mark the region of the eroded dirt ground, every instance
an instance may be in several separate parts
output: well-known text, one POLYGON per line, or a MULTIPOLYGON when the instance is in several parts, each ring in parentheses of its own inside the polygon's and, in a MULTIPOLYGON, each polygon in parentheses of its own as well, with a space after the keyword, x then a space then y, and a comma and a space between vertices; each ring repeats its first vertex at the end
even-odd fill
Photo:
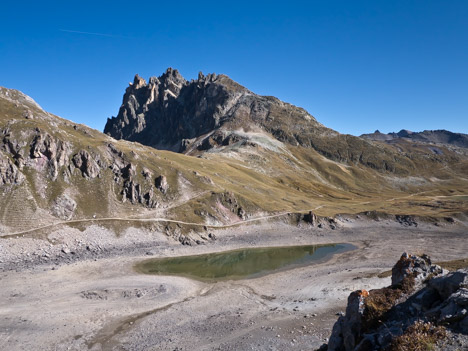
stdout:
POLYGON ((141 233, 132 229, 117 237, 103 228, 92 226, 83 232, 64 228, 40 239, 14 238, 0 239, 0 350, 266 350, 309 350, 319 347, 328 337, 339 312, 344 310, 348 294, 353 290, 378 288, 390 284, 389 278, 378 278, 376 274, 390 269, 404 251, 429 254, 435 262, 468 257, 467 227, 463 222, 439 227, 429 224, 408 227, 392 221, 345 222, 336 230, 289 226, 285 224, 270 223, 213 231, 217 239, 198 246, 185 246, 160 233, 141 233), (135 263, 146 258, 204 253, 239 248, 341 242, 352 243, 357 249, 333 256, 322 262, 253 279, 207 283, 180 277, 142 275, 132 270, 135 263), (35 260, 38 252, 45 252, 44 245, 51 248, 47 259, 35 260), (87 246, 100 249, 89 250, 87 246))

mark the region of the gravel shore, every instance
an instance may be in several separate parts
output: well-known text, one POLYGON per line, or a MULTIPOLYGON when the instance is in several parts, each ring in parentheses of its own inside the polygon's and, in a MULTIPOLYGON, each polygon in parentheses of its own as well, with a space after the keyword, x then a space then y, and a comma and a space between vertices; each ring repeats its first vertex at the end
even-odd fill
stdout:
POLYGON ((38 237, 0 238, 0 350, 293 350, 312 350, 325 342, 339 313, 345 308, 347 297, 352 290, 378 288, 389 284, 389 278, 378 278, 376 274, 390 269, 404 251, 430 254, 434 261, 464 258, 468 249, 467 226, 460 222, 442 227, 421 223, 416 227, 390 221, 343 221, 336 230, 293 226, 282 223, 265 223, 207 232, 201 244, 188 246, 160 232, 131 228, 117 236, 111 231, 94 224, 83 231, 66 227, 38 237), (253 279, 207 283, 180 277, 142 275, 135 272, 132 266, 144 258, 174 256, 222 251, 239 248, 310 244, 343 243, 355 244, 355 250, 335 255, 322 262, 253 279))

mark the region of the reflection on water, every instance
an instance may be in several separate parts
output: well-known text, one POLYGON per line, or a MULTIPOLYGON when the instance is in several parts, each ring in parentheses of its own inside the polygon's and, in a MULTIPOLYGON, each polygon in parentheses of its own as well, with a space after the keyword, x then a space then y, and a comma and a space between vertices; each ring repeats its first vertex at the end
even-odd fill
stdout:
POLYGON ((316 245, 241 249, 216 253, 188 256, 148 259, 136 265, 137 270, 145 274, 176 275, 183 276, 200 280, 211 281, 234 279, 253 278, 280 270, 288 269, 299 266, 303 266, 322 259, 332 254, 347 251, 355 248, 349 244, 331 244, 327 245, 316 245))

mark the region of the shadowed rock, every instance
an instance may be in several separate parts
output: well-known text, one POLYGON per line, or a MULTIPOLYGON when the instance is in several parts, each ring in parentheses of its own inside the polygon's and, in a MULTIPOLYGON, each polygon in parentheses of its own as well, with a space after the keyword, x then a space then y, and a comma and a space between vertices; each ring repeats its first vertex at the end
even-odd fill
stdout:
POLYGON ((14 163, 6 156, 0 151, 0 185, 4 185, 13 184, 17 185, 22 183, 25 179, 24 175, 20 172, 14 163))
POLYGON ((151 77, 148 83, 137 75, 126 91, 118 115, 108 120, 104 132, 115 138, 135 141, 158 148, 181 152, 185 152, 194 147, 201 150, 207 150, 218 145, 228 145, 239 140, 239 136, 233 136, 227 131, 241 129, 248 130, 262 128, 273 135, 279 140, 296 145, 308 143, 305 131, 312 133, 326 133, 336 135, 337 133, 323 126, 304 110, 271 97, 258 96, 224 75, 209 74, 205 76, 201 72, 196 80, 186 81, 177 70, 170 68, 158 78, 151 77))
POLYGON ((161 175, 156 178, 155 183, 156 188, 163 194, 166 194, 169 188, 169 183, 168 185, 167 178, 163 175, 161 175))
POLYGON ((417 158, 406 156, 389 148, 376 147, 373 143, 358 137, 343 135, 322 125, 311 115, 303 109, 281 101, 274 97, 257 95, 226 76, 213 74, 204 75, 200 73, 196 80, 186 81, 176 69, 169 68, 159 77, 151 77, 148 82, 137 75, 126 90, 117 117, 108 118, 103 132, 115 138, 135 141, 155 148, 190 154, 201 153, 235 144, 244 147, 255 146, 248 137, 248 133, 262 133, 282 143, 295 147, 311 148, 328 158, 338 162, 360 164, 383 172, 408 173, 416 167, 417 158))
POLYGON ((75 167, 79 169, 84 177, 89 178, 95 178, 99 176, 100 169, 98 165, 91 155, 85 150, 82 150, 72 158, 75 167))

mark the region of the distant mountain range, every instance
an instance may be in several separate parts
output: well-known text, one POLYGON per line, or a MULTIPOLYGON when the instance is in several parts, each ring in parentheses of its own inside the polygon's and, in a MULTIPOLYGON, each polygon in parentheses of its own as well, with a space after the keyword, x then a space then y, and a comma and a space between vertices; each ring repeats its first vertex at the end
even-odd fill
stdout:
POLYGON ((377 130, 373 133, 360 135, 363 138, 378 141, 391 141, 397 139, 403 139, 421 142, 439 144, 445 144, 452 145, 464 148, 468 148, 468 134, 455 133, 445 130, 426 130, 422 132, 414 132, 402 129, 397 133, 391 132, 393 133, 384 134, 377 130))

